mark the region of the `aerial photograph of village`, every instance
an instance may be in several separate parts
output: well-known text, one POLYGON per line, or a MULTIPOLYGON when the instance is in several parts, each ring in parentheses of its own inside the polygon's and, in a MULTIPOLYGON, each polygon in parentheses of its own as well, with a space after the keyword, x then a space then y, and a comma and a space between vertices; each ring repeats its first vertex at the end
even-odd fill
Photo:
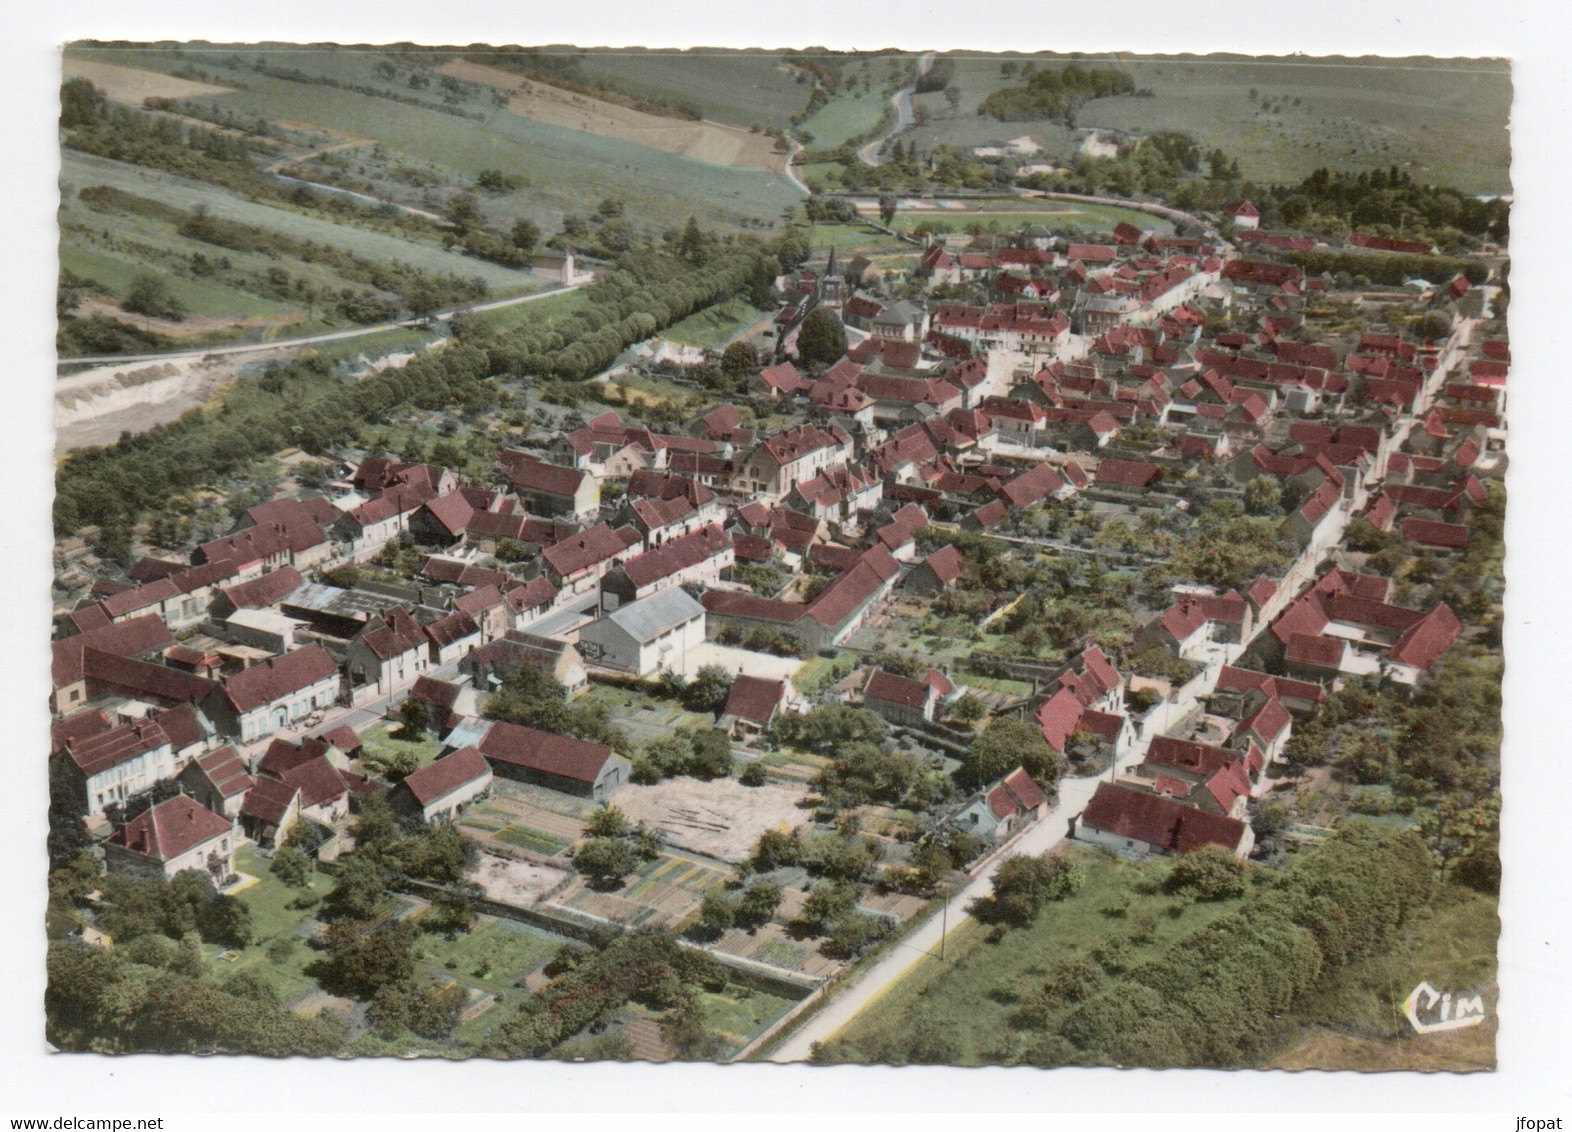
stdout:
POLYGON ((88 42, 69 43, 61 58, 45 1039, 61 1055, 146 1053, 961 1066, 1487 1071, 1496 1064, 1505 475, 1508 465, 1512 64, 1504 59, 868 50, 88 42))

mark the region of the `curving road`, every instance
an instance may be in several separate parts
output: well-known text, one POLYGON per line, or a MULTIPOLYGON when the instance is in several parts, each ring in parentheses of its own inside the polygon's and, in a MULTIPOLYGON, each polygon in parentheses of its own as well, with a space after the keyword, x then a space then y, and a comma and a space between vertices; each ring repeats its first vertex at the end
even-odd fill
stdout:
MULTIPOLYGON (((911 85, 901 88, 891 97, 891 104, 896 113, 896 120, 890 129, 865 145, 859 151, 859 159, 868 166, 877 167, 880 163, 877 152, 888 142, 910 127, 914 119, 911 99, 916 87, 915 81, 911 85)), ((934 53, 927 53, 921 57, 917 78, 924 76, 931 68, 935 58, 934 53)))
POLYGON ((1154 213, 1172 221, 1180 222, 1188 225, 1215 241, 1221 239, 1211 223, 1193 215, 1160 203, 1123 198, 1017 188, 1017 195, 1024 197, 1098 204, 1154 213))
MULTIPOLYGON (((57 366, 71 364, 108 364, 168 361, 198 357, 202 358, 283 349, 344 340, 384 332, 392 329, 414 327, 430 321, 448 321, 457 314, 481 312, 512 306, 574 291, 587 284, 581 282, 503 299, 462 305, 436 313, 428 319, 410 319, 291 339, 223 347, 177 350, 157 353, 86 356, 57 359, 57 366)), ((63 378, 56 388, 68 388, 71 378, 63 378)))

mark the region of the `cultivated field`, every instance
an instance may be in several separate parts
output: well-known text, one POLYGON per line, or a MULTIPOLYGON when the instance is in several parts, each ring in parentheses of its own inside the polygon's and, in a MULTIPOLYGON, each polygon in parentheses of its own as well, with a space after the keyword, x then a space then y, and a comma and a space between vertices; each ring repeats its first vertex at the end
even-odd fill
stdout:
POLYGON ((128 105, 141 106, 144 100, 150 98, 182 99, 230 93, 232 88, 194 81, 155 71, 118 65, 68 54, 63 61, 64 77, 86 79, 111 99, 128 105))
POLYGON ((696 50, 684 51, 587 51, 580 55, 577 70, 590 82, 604 81, 610 88, 627 95, 691 107, 710 120, 742 126, 787 127, 792 116, 805 106, 811 87, 799 80, 801 72, 784 62, 779 52, 696 50))
MULTIPOLYGON (((481 278, 494 290, 515 292, 536 286, 533 275, 448 251, 437 244, 400 238, 250 201, 231 191, 208 183, 63 149, 60 181, 62 198, 74 197, 81 187, 105 185, 183 209, 206 207, 214 217, 264 228, 298 239, 309 240, 344 250, 367 259, 402 262, 431 273, 481 278)), ((204 246, 188 240, 184 252, 204 246)), ((238 259, 236 252, 219 253, 238 259)))
POLYGON ((520 77, 516 73, 457 59, 442 66, 441 73, 509 92, 508 110, 531 120, 625 141, 719 165, 752 167, 775 172, 785 171, 785 154, 776 152, 774 139, 741 127, 655 115, 520 77))

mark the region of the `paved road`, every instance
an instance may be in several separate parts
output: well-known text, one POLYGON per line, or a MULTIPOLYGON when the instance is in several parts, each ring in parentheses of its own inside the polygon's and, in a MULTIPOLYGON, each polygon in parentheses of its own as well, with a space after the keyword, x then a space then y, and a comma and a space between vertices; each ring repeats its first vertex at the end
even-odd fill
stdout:
MULTIPOLYGON (((955 893, 943 913, 935 915, 838 994, 770 1056, 771 1061, 784 1063, 808 1060, 812 1045, 830 1038, 868 1005, 906 975, 925 957, 938 954, 940 941, 969 918, 965 909, 973 899, 990 894, 992 877, 1006 855, 1043 855, 1066 840, 1069 819, 1083 812, 1099 782, 1107 779, 1106 774, 1093 778, 1070 778, 1061 781, 1057 805, 1003 854, 955 893)), ((1139 741, 1118 764, 1122 769, 1144 760, 1148 739, 1139 741)))
POLYGON ((1150 212, 1187 225, 1215 241, 1220 239, 1212 225, 1199 217, 1162 204, 1125 198, 1024 189, 1016 189, 1019 196, 1099 204, 1150 212))
MULTIPOLYGON (((587 284, 581 282, 524 295, 478 303, 465 304, 436 313, 429 319, 411 319, 298 338, 225 347, 179 350, 157 353, 73 357, 57 359, 57 365, 94 363, 105 364, 170 361, 187 358, 200 358, 260 352, 352 339, 399 328, 415 327, 429 321, 449 321, 456 314, 482 312, 526 303, 577 290, 587 284)), ((69 379, 63 379, 58 388, 65 388, 69 379)))
MULTIPOLYGON (((915 91, 915 83, 902 88, 892 96, 891 104, 896 113, 896 120, 890 129, 865 145, 859 151, 859 160, 870 166, 877 167, 881 163, 877 153, 885 144, 909 128, 914 120, 911 99, 915 91)), ((936 58, 931 52, 921 57, 917 78, 926 75, 936 58)))

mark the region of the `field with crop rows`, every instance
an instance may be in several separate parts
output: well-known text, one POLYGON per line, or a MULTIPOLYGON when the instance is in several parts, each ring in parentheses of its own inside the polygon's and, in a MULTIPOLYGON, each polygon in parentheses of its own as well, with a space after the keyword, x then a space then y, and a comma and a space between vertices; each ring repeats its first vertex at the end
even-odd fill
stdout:
POLYGON ((205 206, 213 217, 268 229, 296 239, 308 240, 335 247, 369 260, 401 262, 431 273, 480 278, 497 293, 514 293, 539 286, 530 274, 444 250, 439 244, 396 237, 250 201, 226 189, 185 177, 66 150, 62 151, 61 198, 74 198, 81 187, 105 185, 185 210, 205 206))
POLYGON ((660 51, 585 51, 577 67, 592 82, 601 81, 622 94, 692 107, 708 119, 737 125, 785 128, 806 103, 811 87, 797 81, 799 71, 783 62, 780 54, 771 52, 660 51))

